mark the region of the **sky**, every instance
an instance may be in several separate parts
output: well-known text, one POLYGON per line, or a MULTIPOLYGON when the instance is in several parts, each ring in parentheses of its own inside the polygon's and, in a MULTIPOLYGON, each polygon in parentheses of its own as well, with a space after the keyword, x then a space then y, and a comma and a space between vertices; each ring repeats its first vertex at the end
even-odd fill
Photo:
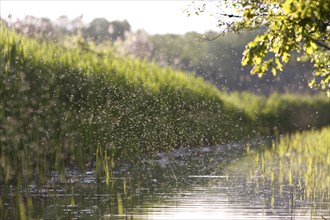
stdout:
POLYGON ((188 17, 184 10, 189 8, 193 9, 192 1, 178 1, 173 0, 163 1, 122 1, 114 1, 110 0, 96 1, 69 1, 61 0, 53 1, 47 0, 31 1, 25 0, 21 1, 15 0, 0 0, 0 14, 2 18, 8 17, 9 14, 12 15, 12 19, 22 18, 26 15, 33 15, 37 17, 46 17, 54 20, 62 15, 67 15, 69 19, 73 19, 83 14, 83 21, 87 23, 98 17, 103 17, 110 21, 117 20, 122 20, 126 19, 130 24, 133 31, 140 29, 144 29, 150 34, 163 34, 167 33, 182 34, 191 31, 196 31, 202 33, 211 30, 217 30, 215 17, 205 14, 199 16, 193 15, 188 17))

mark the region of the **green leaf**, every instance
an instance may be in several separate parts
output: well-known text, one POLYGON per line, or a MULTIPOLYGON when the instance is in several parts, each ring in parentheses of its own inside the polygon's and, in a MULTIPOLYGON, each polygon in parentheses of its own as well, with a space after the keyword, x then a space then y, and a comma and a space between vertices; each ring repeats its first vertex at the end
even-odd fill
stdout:
POLYGON ((306 54, 311 55, 312 54, 314 50, 312 46, 309 45, 305 47, 305 50, 306 54))
POLYGON ((259 56, 255 56, 253 60, 253 63, 259 65, 257 64, 261 64, 262 60, 263 59, 259 56))
POLYGON ((277 72, 275 67, 272 67, 272 73, 275 77, 276 76, 276 72, 277 72))
POLYGON ((281 71, 283 71, 283 67, 282 69, 283 66, 278 58, 275 58, 275 62, 277 66, 277 70, 278 69, 281 71))
POLYGON ((282 55, 282 60, 284 63, 288 63, 290 56, 291 55, 287 52, 284 52, 282 55))

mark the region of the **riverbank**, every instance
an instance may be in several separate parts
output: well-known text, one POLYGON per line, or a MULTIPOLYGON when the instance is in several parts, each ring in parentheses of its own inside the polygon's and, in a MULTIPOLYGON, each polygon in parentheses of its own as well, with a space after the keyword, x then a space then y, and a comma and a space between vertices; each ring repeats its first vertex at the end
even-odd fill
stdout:
POLYGON ((52 172, 47 183, 40 185, 30 184, 17 187, 9 186, 2 186, 0 201, 0 217, 4 219, 76 218, 81 219, 109 218, 120 219, 201 219, 235 219, 240 218, 261 219, 289 219, 293 218, 306 219, 317 219, 328 218, 329 199, 328 195, 327 176, 329 165, 326 157, 320 161, 318 156, 324 156, 330 149, 328 141, 329 128, 318 130, 299 132, 292 135, 280 137, 272 143, 267 138, 235 143, 212 146, 194 147, 187 147, 157 154, 152 158, 142 160, 135 164, 114 164, 110 161, 100 160, 100 173, 98 166, 86 168, 82 171, 67 168, 64 173, 52 172), (106 174, 107 166, 111 171, 106 174))
POLYGON ((143 156, 152 156, 155 152, 171 150, 178 147, 211 145, 232 142, 261 135, 270 135, 274 133, 316 128, 329 124, 330 100, 324 96, 273 95, 269 98, 252 96, 252 94, 224 94, 202 79, 187 73, 179 72, 169 68, 160 68, 155 64, 118 56, 108 51, 100 52, 81 48, 69 49, 47 42, 25 37, 1 26, 0 40, 1 94, 0 116, 1 120, 1 171, 0 182, 44 181, 51 170, 63 171, 65 167, 76 166, 83 169, 85 164, 92 163, 97 158, 97 149, 102 149, 112 161, 133 162, 143 156))

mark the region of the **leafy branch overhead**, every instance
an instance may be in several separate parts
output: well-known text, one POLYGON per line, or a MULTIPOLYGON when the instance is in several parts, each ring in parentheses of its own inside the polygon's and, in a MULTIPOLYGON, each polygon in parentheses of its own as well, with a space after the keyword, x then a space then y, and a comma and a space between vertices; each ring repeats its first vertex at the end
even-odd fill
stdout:
POLYGON ((297 61, 307 61, 311 62, 314 68, 309 85, 311 87, 325 90, 330 97, 330 0, 235 0, 231 1, 223 0, 218 5, 219 26, 225 27, 226 30, 237 32, 245 30, 250 30, 260 28, 264 29, 264 32, 258 36, 251 42, 246 45, 242 60, 242 65, 252 65, 251 74, 257 74, 261 77, 269 69, 275 76, 278 71, 282 71, 283 65, 289 62, 292 52, 298 53, 297 61), (227 22, 233 20, 235 22, 227 22))

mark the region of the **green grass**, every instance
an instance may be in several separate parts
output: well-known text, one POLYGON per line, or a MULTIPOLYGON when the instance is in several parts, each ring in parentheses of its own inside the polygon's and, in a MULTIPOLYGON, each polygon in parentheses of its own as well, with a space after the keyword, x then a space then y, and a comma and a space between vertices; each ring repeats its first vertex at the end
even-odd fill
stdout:
POLYGON ((223 94, 214 86, 195 76, 168 68, 160 68, 156 64, 122 57, 110 52, 61 47, 53 43, 25 37, 1 26, 0 39, 0 122, 0 182, 15 182, 35 180, 41 182, 45 180, 49 171, 55 169, 60 171, 69 166, 79 166, 82 170, 85 164, 95 160, 97 148, 101 145, 115 161, 123 160, 129 162, 146 155, 151 155, 155 151, 163 151, 182 146, 195 146, 228 142, 260 135, 269 135, 276 125, 280 131, 289 131, 301 128, 319 127, 329 123, 329 99, 325 97, 274 96, 268 99, 264 97, 254 97, 250 94, 223 94), (299 124, 304 119, 303 125, 299 124))
POLYGON ((315 130, 296 132, 290 135, 283 135, 273 142, 272 146, 266 147, 263 149, 248 149, 246 157, 233 165, 229 165, 227 172, 238 172, 244 174, 253 181, 256 181, 258 176, 262 177, 263 184, 270 183, 273 191, 278 190, 282 192, 282 187, 289 186, 293 195, 296 196, 295 192, 299 192, 300 198, 293 197, 294 200, 310 200, 312 205, 314 201, 329 201, 330 177, 329 178, 330 166, 330 127, 325 127, 319 130, 315 130))
POLYGON ((234 92, 236 93, 226 94, 223 98, 225 102, 230 102, 236 107, 245 111, 252 119, 260 122, 259 126, 265 128, 267 133, 274 134, 292 132, 299 130, 314 129, 329 125, 330 120, 330 100, 325 94, 313 95, 303 95, 281 94, 275 93, 267 97, 254 95, 246 92, 240 93, 234 92))
POLYGON ((306 131, 284 136, 280 138, 278 144, 275 144, 275 150, 274 155, 265 156, 266 162, 275 161, 279 164, 274 163, 267 167, 266 173, 275 166, 282 167, 279 171, 282 175, 283 181, 289 181, 290 185, 294 185, 296 187, 303 187, 305 191, 305 197, 314 199, 316 190, 318 192, 326 192, 330 186, 330 179, 329 175, 330 169, 330 126, 319 130, 306 131))
POLYGON ((36 177, 42 179, 44 173, 53 168, 59 169, 72 164, 78 164, 82 167, 87 162, 95 159, 96 147, 101 145, 111 150, 115 158, 124 158, 125 160, 157 150, 165 150, 180 146, 195 146, 205 144, 213 144, 238 139, 250 134, 250 128, 256 123, 249 116, 229 103, 223 101, 222 95, 217 89, 200 78, 167 68, 161 68, 156 65, 117 56, 111 53, 67 49, 48 42, 40 42, 32 38, 26 38, 2 27, 0 35, 1 95, 0 113, 1 122, 1 154, 2 166, 0 178, 7 181, 20 173, 25 176, 33 176, 37 172, 36 177))

